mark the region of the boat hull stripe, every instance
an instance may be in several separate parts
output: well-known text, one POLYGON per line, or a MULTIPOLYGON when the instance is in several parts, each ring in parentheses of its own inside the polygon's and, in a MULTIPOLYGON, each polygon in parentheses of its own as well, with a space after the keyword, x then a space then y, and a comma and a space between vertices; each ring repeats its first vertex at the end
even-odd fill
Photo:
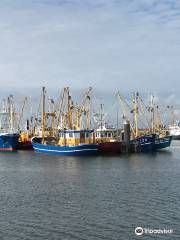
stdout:
POLYGON ((60 150, 56 150, 44 148, 40 148, 34 147, 35 150, 43 151, 56 152, 66 153, 79 152, 94 151, 98 151, 97 147, 96 149, 85 149, 71 150, 64 151, 60 150))

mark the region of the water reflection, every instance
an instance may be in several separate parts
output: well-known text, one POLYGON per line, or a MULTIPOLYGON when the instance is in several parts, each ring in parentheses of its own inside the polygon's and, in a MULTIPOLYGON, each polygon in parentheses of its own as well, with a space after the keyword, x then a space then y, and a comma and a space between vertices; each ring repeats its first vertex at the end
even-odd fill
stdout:
POLYGON ((1 200, 0 213, 1 235, 2 239, 12 239, 16 240, 23 239, 39 240, 43 239, 92 239, 96 240, 105 239, 135 239, 134 232, 134 228, 138 226, 151 227, 157 227, 157 222, 159 227, 171 227, 175 230, 174 235, 168 236, 165 239, 175 239, 178 234, 180 218, 177 209, 179 209, 180 189, 180 160, 179 162, 180 152, 178 148, 171 148, 168 150, 150 154, 135 154, 129 155, 123 154, 119 156, 73 157, 64 157, 56 155, 43 155, 32 152, 0 153, 0 194, 1 200))

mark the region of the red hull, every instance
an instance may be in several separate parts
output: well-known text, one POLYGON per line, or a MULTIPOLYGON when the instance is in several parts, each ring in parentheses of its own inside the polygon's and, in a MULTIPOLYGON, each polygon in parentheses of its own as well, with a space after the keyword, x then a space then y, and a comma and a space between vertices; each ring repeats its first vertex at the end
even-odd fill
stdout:
POLYGON ((105 153, 108 154, 108 153, 112 154, 116 154, 121 153, 122 145, 122 143, 120 142, 107 142, 103 143, 99 143, 98 146, 99 150, 101 153, 105 153))
POLYGON ((0 151, 14 151, 18 149, 15 148, 0 148, 0 151))
POLYGON ((18 145, 18 150, 33 150, 32 144, 31 141, 25 141, 23 142, 19 142, 18 145))

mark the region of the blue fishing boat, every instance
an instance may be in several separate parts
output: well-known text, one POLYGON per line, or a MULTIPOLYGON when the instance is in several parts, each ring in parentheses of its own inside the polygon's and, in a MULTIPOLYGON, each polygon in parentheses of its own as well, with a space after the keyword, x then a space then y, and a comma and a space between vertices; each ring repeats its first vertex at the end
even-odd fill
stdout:
POLYGON ((140 136, 130 142, 136 149, 137 152, 147 152, 156 151, 160 149, 164 149, 165 148, 170 147, 172 138, 171 136, 159 137, 159 135, 153 134, 152 135, 148 135, 140 136))
POLYGON ((130 145, 132 146, 131 148, 135 147, 135 151, 140 152, 149 152, 153 150, 153 144, 155 140, 155 135, 153 134, 151 135, 146 135, 140 136, 130 141, 130 145))
POLYGON ((172 139, 172 136, 159 137, 159 136, 155 138, 152 146, 152 150, 154 151, 165 148, 170 147, 172 139))
POLYGON ((54 154, 67 155, 88 155, 97 154, 98 152, 98 144, 94 143, 93 142, 93 130, 61 130, 59 133, 59 137, 57 138, 52 137, 43 139, 44 138, 38 137, 32 138, 32 144, 35 151, 35 152, 44 153, 54 154))
MULTIPOLYGON (((82 124, 80 124, 82 119, 82 114, 84 111, 84 102, 81 107, 77 109, 76 114, 75 120, 76 124, 73 124, 73 115, 72 110, 74 109, 71 98, 69 94, 69 88, 65 88, 63 94, 67 94, 67 108, 67 112, 62 112, 63 109, 59 110, 60 116, 56 118, 58 120, 63 119, 63 125, 58 121, 55 126, 54 122, 57 113, 46 111, 46 91, 44 86, 42 89, 42 111, 41 132, 41 136, 32 138, 32 143, 33 149, 37 152, 41 153, 45 153, 65 155, 89 155, 98 153, 98 145, 95 141, 94 134, 94 130, 92 130, 88 127, 82 129, 82 124), (52 118, 50 128, 47 125, 47 120, 50 116, 52 118)), ((86 117, 90 115, 86 114, 86 117)))
POLYGON ((3 100, 3 104, 2 109, 0 112, 0 150, 9 151, 16 150, 18 145, 19 134, 17 130, 15 129, 14 118, 13 103, 13 96, 11 95, 7 98, 7 102, 6 100, 3 100))
POLYGON ((18 145, 19 134, 17 133, 0 133, 0 150, 9 151, 16 150, 18 145))

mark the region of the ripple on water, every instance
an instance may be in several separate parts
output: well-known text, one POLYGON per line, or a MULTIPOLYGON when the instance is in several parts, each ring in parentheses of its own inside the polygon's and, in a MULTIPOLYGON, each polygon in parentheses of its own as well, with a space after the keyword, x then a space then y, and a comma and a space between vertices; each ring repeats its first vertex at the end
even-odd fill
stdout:
MULTIPOLYGON (((73 239, 92 240, 99 240, 136 239, 134 232, 135 227, 139 226, 155 228, 174 228, 174 235, 163 237, 157 234, 155 239, 178 239, 180 217, 178 213, 180 209, 179 205, 180 193, 180 160, 180 147, 174 145, 171 151, 159 153, 151 155, 122 155, 118 157, 69 158, 56 156, 42 156, 29 152, 23 152, 11 154, 6 154, 0 153, 0 234, 3 240, 12 240, 27 239, 25 240, 58 239, 69 240, 73 239)), ((149 234, 148 239, 153 238, 149 234)))

